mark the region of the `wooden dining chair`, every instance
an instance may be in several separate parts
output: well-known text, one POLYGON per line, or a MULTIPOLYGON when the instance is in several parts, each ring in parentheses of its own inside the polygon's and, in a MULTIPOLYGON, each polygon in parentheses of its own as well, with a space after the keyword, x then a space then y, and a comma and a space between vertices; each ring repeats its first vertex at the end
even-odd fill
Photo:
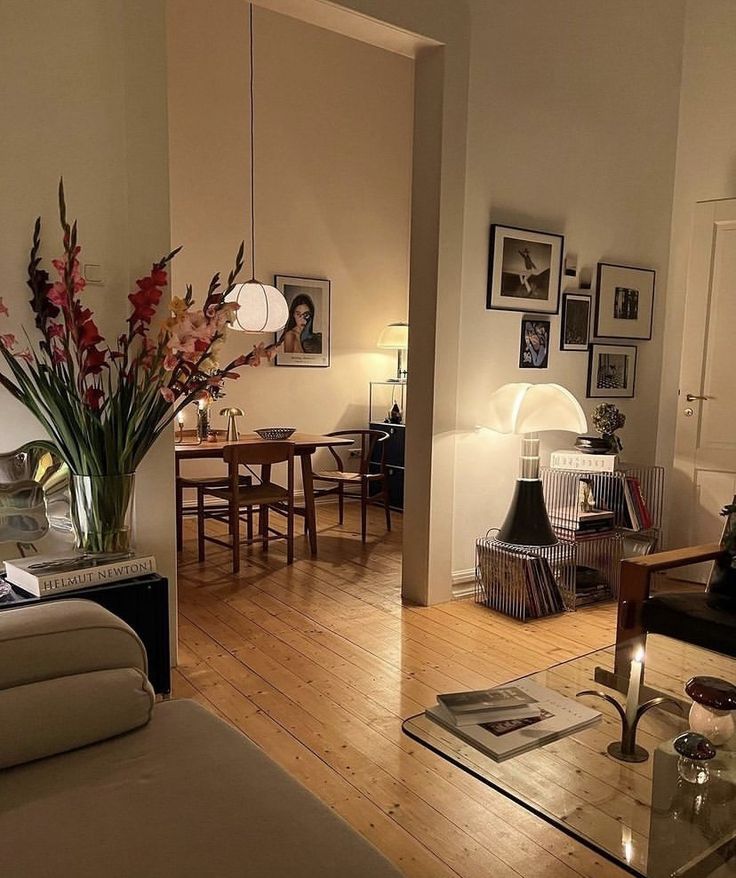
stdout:
POLYGON ((336 470, 314 472, 313 477, 314 481, 328 482, 334 485, 329 488, 317 488, 314 492, 315 497, 337 494, 338 499, 339 523, 344 524, 344 500, 349 499, 359 500, 361 504, 361 527, 362 541, 366 543, 367 533, 367 507, 372 504, 384 506, 387 530, 391 531, 391 521, 387 472, 385 462, 385 441, 389 438, 389 434, 379 430, 364 429, 356 430, 334 431, 327 436, 351 438, 355 441, 351 449, 357 446, 360 450, 358 471, 350 471, 334 447, 328 448, 337 465, 336 470), (347 491, 352 486, 359 488, 359 491, 347 491))
POLYGON ((228 466, 228 483, 225 488, 204 486, 198 489, 198 561, 205 561, 205 542, 212 542, 232 550, 232 569, 235 574, 240 570, 240 545, 250 545, 260 542, 265 553, 271 541, 285 539, 287 543, 287 563, 292 565, 294 558, 294 445, 290 442, 270 442, 261 444, 242 443, 225 446, 222 457, 228 466), (227 541, 206 533, 205 523, 209 519, 227 522, 229 529, 229 537, 227 541), (278 505, 283 511, 287 524, 286 532, 279 531, 271 527, 269 521, 269 509, 278 505), (241 523, 248 518, 256 506, 259 510, 259 533, 254 535, 249 525, 246 540, 240 537, 241 523), (287 487, 271 483, 271 466, 278 463, 287 463, 287 487), (249 469, 254 466, 261 466, 260 483, 243 486, 241 466, 249 469), (204 501, 207 495, 227 501, 227 513, 208 511, 204 501))
MULTIPOLYGON (((177 476, 175 486, 176 494, 175 498, 176 506, 176 538, 177 552, 181 552, 183 547, 184 518, 188 516, 196 516, 198 512, 198 506, 196 502, 193 506, 184 506, 184 494, 185 490, 197 493, 198 489, 217 488, 227 488, 229 484, 227 473, 219 476, 209 477, 189 477, 177 476)), ((252 477, 248 476, 241 476, 241 483, 244 487, 252 484, 252 477)), ((221 513, 228 512, 227 504, 220 503, 216 508, 221 513)), ((250 519, 252 528, 252 515, 250 519)), ((215 511, 214 507, 211 511, 215 511)))

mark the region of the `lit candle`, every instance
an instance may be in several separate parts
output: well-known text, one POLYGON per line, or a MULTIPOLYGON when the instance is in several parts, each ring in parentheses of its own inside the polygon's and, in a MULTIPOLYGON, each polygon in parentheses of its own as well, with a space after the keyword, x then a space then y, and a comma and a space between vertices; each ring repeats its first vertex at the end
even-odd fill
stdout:
POLYGON ((629 728, 633 725, 639 705, 641 681, 643 668, 644 652, 642 648, 638 648, 631 663, 625 713, 629 728))
POLYGON ((183 427, 184 421, 184 415, 182 411, 179 411, 177 415, 177 422, 180 427, 183 427))

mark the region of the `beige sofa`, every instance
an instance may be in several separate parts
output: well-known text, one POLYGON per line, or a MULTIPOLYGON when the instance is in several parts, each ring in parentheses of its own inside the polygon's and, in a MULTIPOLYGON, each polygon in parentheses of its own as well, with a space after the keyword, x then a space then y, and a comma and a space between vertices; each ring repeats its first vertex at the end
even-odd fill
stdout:
POLYGON ((225 878, 339 878, 388 878, 399 874, 380 853, 245 737, 191 701, 172 701, 156 704, 145 674, 146 660, 142 644, 130 628, 103 608, 85 601, 68 600, 0 613, 0 874, 5 878, 225 878))

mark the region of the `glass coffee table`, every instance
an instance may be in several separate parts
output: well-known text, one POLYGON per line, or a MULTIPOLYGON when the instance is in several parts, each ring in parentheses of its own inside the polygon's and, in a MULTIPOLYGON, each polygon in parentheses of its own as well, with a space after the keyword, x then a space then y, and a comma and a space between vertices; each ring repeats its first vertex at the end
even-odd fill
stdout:
MULTIPOLYGON (((407 735, 635 875, 645 878, 728 878, 736 874, 736 740, 718 749, 718 756, 709 763, 709 778, 701 785, 681 779, 672 740, 687 729, 688 700, 683 686, 691 676, 708 675, 736 681, 736 660, 657 635, 650 635, 647 645, 645 683, 650 691, 643 691, 642 700, 652 694, 672 695, 682 706, 662 705, 648 710, 639 723, 636 741, 650 753, 646 762, 626 764, 607 755, 608 744, 621 738, 621 721, 613 707, 602 699, 583 695, 580 701, 601 712, 601 719, 592 726, 508 760, 498 763, 421 713, 406 720, 402 728, 407 735)), ((614 657, 612 646, 515 681, 521 686, 529 679, 573 699, 580 690, 595 689, 623 698, 611 686, 614 657)))

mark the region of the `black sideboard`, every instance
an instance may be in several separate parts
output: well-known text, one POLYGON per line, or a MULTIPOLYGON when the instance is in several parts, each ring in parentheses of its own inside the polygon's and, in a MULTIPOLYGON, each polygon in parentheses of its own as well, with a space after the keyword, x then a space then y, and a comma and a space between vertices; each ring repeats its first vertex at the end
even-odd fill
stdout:
POLYGON ((168 579, 156 574, 150 574, 141 577, 54 594, 38 598, 15 588, 9 596, 0 602, 0 611, 27 606, 43 601, 67 599, 86 599, 101 605, 127 623, 141 638, 148 656, 148 677, 156 693, 167 694, 171 692, 171 672, 169 630, 168 579))

